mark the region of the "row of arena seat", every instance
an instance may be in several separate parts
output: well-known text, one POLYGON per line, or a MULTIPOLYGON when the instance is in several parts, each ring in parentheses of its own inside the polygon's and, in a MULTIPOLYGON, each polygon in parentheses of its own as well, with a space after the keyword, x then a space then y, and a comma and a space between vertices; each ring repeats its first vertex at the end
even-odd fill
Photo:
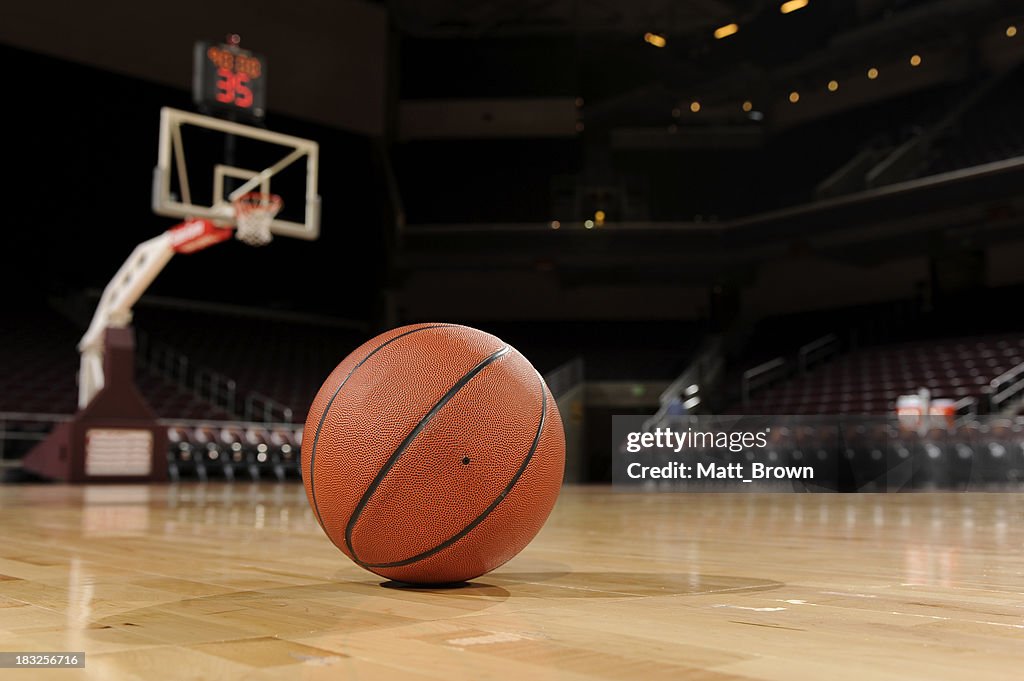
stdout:
POLYGON ((298 477, 302 429, 285 425, 271 426, 231 424, 205 424, 194 426, 181 424, 168 427, 168 469, 171 480, 196 479, 204 482, 211 478, 220 478, 229 481, 244 477, 254 481, 270 477, 282 482, 289 478, 298 477))
MULTIPOLYGON (((77 409, 77 391, 76 378, 79 360, 76 348, 83 331, 56 312, 43 305, 19 312, 20 324, 0 336, 0 361, 5 368, 0 374, 0 412, 43 414, 70 414, 77 409)), ((161 417, 218 419, 228 417, 227 413, 156 372, 140 366, 136 375, 137 386, 155 412, 161 417)))
POLYGON ((900 395, 914 393, 921 388, 928 388, 933 398, 961 399, 968 396, 982 401, 992 380, 1024 362, 1024 333, 974 338, 916 342, 871 348, 846 354, 756 394, 749 404, 732 406, 729 413, 773 414, 894 413, 897 399, 900 395))
POLYGON ((324 379, 339 361, 366 339, 367 334, 342 327, 241 316, 230 316, 198 310, 151 308, 143 306, 136 313, 136 324, 148 334, 187 356, 194 366, 211 369, 235 380, 240 400, 248 393, 259 393, 293 409, 295 422, 303 420, 309 404, 324 379))

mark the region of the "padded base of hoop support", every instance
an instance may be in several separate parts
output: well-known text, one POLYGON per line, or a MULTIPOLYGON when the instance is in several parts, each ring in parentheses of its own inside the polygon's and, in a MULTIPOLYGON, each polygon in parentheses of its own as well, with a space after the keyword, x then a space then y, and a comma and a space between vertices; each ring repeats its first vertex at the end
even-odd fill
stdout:
POLYGON ((165 482, 168 478, 166 454, 167 448, 166 429, 158 424, 156 416, 134 384, 134 334, 131 328, 108 328, 105 333, 104 370, 105 384, 85 408, 79 410, 70 421, 59 424, 50 435, 30 451, 22 461, 23 468, 45 478, 74 483, 122 483, 165 482))

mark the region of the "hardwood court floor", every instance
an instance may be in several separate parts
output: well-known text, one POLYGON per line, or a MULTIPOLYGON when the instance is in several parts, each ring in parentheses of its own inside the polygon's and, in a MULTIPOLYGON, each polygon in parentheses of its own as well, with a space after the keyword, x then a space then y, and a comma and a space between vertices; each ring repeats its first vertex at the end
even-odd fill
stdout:
POLYGON ((383 588, 380 580, 349 563, 324 537, 310 513, 300 485, 206 485, 157 487, 0 487, 0 650, 87 651, 85 670, 0 671, 0 679, 208 679, 720 679, 926 679, 1021 679, 1024 668, 1024 494, 824 495, 693 494, 627 495, 600 488, 567 488, 547 526, 530 548, 503 568, 457 591, 383 588))

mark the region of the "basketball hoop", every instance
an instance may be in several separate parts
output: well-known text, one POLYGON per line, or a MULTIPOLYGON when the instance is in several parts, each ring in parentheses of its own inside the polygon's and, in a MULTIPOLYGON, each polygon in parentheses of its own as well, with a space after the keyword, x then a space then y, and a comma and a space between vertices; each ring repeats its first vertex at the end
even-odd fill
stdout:
POLYGON ((242 195, 233 201, 236 223, 236 238, 250 246, 260 246, 268 244, 273 237, 270 227, 274 218, 281 209, 283 204, 282 199, 278 195, 254 192, 242 195))

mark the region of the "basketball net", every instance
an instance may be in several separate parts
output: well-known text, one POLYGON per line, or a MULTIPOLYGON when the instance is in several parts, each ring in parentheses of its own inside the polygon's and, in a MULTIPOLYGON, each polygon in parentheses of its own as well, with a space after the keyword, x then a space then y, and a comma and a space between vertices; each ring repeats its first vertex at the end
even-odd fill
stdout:
POLYGON ((260 246, 268 244, 272 239, 271 224, 283 205, 282 199, 276 195, 255 192, 242 195, 233 201, 235 210, 236 228, 235 237, 250 246, 260 246))

